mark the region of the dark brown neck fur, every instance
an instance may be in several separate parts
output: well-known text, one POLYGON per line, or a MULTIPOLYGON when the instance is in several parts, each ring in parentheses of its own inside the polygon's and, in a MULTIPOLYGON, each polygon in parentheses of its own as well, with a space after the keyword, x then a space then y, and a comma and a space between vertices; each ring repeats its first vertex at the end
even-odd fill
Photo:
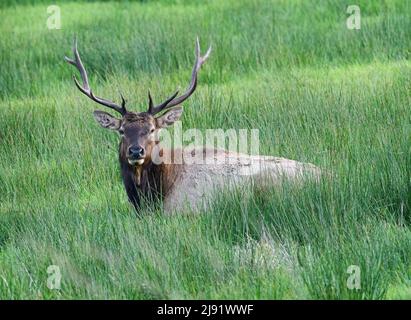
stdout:
POLYGON ((139 168, 129 164, 127 159, 120 153, 119 158, 123 183, 129 200, 138 212, 140 211, 143 198, 149 201, 157 201, 164 198, 173 186, 179 172, 179 165, 167 164, 155 164, 151 161, 150 161, 139 168))

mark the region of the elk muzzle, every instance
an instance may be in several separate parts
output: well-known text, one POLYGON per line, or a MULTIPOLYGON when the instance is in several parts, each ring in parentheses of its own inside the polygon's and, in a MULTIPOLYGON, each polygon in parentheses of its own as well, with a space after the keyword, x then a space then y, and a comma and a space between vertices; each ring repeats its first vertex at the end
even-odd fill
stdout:
POLYGON ((141 165, 144 163, 145 155, 145 150, 143 147, 139 146, 130 146, 128 149, 127 153, 127 157, 128 161, 131 165, 135 165, 136 164, 141 165))

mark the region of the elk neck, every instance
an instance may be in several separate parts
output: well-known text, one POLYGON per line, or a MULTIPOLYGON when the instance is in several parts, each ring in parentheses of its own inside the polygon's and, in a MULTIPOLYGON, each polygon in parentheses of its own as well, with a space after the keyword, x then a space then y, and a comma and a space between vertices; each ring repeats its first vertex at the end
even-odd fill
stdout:
POLYGON ((161 199, 163 199, 171 188, 180 170, 175 166, 171 164, 156 164, 150 160, 146 163, 140 166, 134 166, 130 165, 122 149, 122 143, 120 143, 119 162, 120 162, 121 174, 125 189, 129 200, 138 211, 142 198, 155 201, 161 199))

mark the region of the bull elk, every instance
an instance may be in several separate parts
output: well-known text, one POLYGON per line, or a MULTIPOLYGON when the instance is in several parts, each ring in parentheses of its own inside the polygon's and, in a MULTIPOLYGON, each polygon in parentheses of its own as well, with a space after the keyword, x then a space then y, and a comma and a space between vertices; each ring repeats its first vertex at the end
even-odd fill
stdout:
POLYGON ((195 61, 192 71, 191 80, 187 89, 182 95, 178 96, 178 91, 173 94, 162 103, 155 105, 149 90, 148 93, 148 110, 143 112, 135 112, 127 110, 125 98, 121 95, 121 105, 95 95, 90 87, 87 74, 80 57, 75 38, 73 48, 74 59, 65 57, 66 61, 77 68, 81 76, 82 84, 73 76, 75 84, 81 92, 95 102, 116 111, 122 117, 116 118, 106 112, 98 110, 94 110, 94 118, 104 128, 116 131, 120 134, 119 157, 122 178, 129 200, 138 212, 140 208, 142 197, 162 198, 165 211, 169 212, 182 209, 187 205, 192 208, 197 208, 207 200, 211 192, 217 187, 232 183, 237 184, 251 177, 258 180, 265 176, 269 176, 278 181, 281 177, 285 177, 294 179, 300 177, 302 173, 308 172, 318 176, 320 170, 312 164, 299 162, 283 158, 268 156, 248 155, 219 149, 215 149, 208 153, 205 147, 198 147, 188 150, 183 148, 164 150, 156 137, 159 129, 168 127, 181 118, 183 109, 180 105, 193 94, 197 86, 198 72, 211 53, 211 46, 203 56, 200 53, 200 45, 197 37, 195 49, 195 61), (154 148, 158 149, 160 155, 168 154, 168 161, 176 158, 185 159, 201 154, 205 157, 212 157, 214 161, 202 161, 198 164, 194 161, 185 161, 178 163, 171 161, 155 162, 152 158, 154 148))

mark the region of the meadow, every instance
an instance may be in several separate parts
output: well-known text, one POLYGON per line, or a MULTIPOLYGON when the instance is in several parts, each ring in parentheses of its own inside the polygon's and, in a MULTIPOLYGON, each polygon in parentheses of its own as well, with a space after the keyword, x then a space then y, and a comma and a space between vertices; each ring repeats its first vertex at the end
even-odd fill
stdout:
POLYGON ((346 25, 348 2, 342 0, 306 1, 302 0, 102 1, 55 1, 61 10, 61 30, 47 29, 49 1, 22 1, 4 0, 0 7, 0 299, 411 299, 411 2, 404 0, 353 1, 361 8, 361 30, 349 30, 346 25), (99 127, 92 117, 92 111, 99 107, 78 92, 72 81, 73 68, 63 61, 64 55, 70 55, 74 34, 78 39, 80 52, 95 93, 117 101, 121 90, 132 110, 146 110, 149 87, 157 102, 188 83, 193 57, 194 40, 198 34, 203 49, 211 43, 214 51, 201 72, 197 91, 184 105, 183 128, 237 128, 260 129, 260 153, 313 163, 330 173, 318 183, 307 183, 302 188, 287 184, 262 190, 256 185, 243 186, 234 192, 222 192, 212 201, 210 210, 199 214, 187 212, 171 216, 164 215, 160 205, 148 206, 138 218, 127 199, 121 180, 117 158, 118 136, 99 127), (50 289, 47 282, 49 265, 58 266, 61 273, 61 289, 50 289), (347 286, 350 265, 360 269, 360 289, 347 286))

